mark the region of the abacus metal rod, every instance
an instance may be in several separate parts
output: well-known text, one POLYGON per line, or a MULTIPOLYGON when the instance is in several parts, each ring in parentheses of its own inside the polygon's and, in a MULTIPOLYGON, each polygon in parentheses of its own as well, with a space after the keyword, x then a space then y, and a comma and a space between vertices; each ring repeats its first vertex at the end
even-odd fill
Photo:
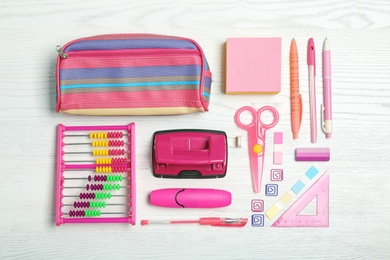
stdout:
MULTIPOLYGON (((63 197, 76 198, 74 197, 80 198, 80 195, 63 195, 63 197)), ((109 195, 112 197, 129 197, 129 195, 109 195)))
MULTIPOLYGON (((130 204, 128 203, 106 203, 105 206, 127 206, 130 204)), ((64 204, 61 206, 69 206, 73 207, 75 205, 73 204, 64 204)))
MULTIPOLYGON (((90 142, 87 142, 83 143, 64 143, 64 145, 92 145, 92 143, 90 142)), ((120 145, 97 145, 94 147, 107 147, 109 146, 114 147, 118 147, 123 146, 126 144, 124 143, 120 145)))
MULTIPOLYGON (((121 153, 127 154, 125 153, 130 153, 130 151, 125 151, 125 149, 117 149, 119 150, 115 150, 113 151, 118 152, 118 154, 114 154, 112 155, 117 156, 122 155, 121 153)), ((90 152, 64 152, 64 154, 93 154, 93 151, 88 151, 90 152)), ((98 155, 101 156, 113 156, 109 154, 105 155, 98 155)), ((105 150, 94 150, 97 151, 107 151, 105 150)), ((112 151, 114 150, 108 149, 108 151, 112 151)))
MULTIPOLYGON (((131 216, 131 214, 124 212, 100 212, 101 215, 104 214, 118 215, 122 215, 131 216)), ((62 212, 63 215, 69 215, 69 213, 66 213, 62 212)))
POLYGON ((121 132, 92 132, 88 134, 64 134, 64 137, 89 137, 93 139, 110 138, 118 138, 127 137, 127 133, 121 132))
POLYGON ((65 134, 64 137, 89 137, 89 134, 65 134))
POLYGON ((85 145, 90 145, 94 147, 119 147, 124 146, 129 142, 122 140, 113 140, 106 139, 102 140, 98 140, 89 142, 75 142, 63 143, 64 146, 85 145))
MULTIPOLYGON (((79 186, 81 187, 75 186, 68 187, 66 186, 62 188, 65 189, 83 189, 87 187, 83 186, 85 187, 79 186)), ((130 188, 127 186, 118 186, 121 188, 130 188)), ((105 190, 103 189, 98 189, 101 190, 105 190)))
POLYGON ((106 158, 91 160, 67 160, 63 162, 66 163, 88 163, 105 164, 116 164, 114 163, 100 163, 100 161, 105 161, 102 159, 106 159, 108 161, 116 161, 121 160, 126 163, 126 162, 130 162, 130 159, 128 159, 125 157, 121 157, 117 158, 106 158))
MULTIPOLYGON (((77 160, 72 161, 64 161, 64 163, 90 163, 88 162, 92 163, 96 163, 96 160, 77 160)), ((111 164, 109 163, 97 163, 100 164, 111 164)), ((131 161, 129 160, 125 159, 129 162, 131 161)))
MULTIPOLYGON (((127 170, 115 171, 103 171, 97 172, 95 168, 87 168, 83 169, 79 168, 75 168, 73 169, 65 169, 65 171, 74 172, 78 171, 83 172, 89 171, 99 173, 125 173, 126 171, 130 171, 130 168, 125 169, 127 170)), ((96 167, 110 167, 110 165, 106 166, 97 165, 96 167)), ((121 167, 125 167, 127 166, 123 164, 119 166, 121 167)), ((114 165, 117 166, 119 165, 114 165)))
MULTIPOLYGON (((91 176, 85 177, 67 177, 63 179, 66 180, 89 180, 89 177, 92 177, 90 178, 91 180, 91 181, 95 179, 90 175, 91 176)), ((124 176, 122 176, 122 179, 125 180, 126 178, 126 180, 130 177, 124 176)), ((112 182, 118 181, 116 180, 114 181, 109 181, 112 182)), ((104 181, 99 181, 102 182, 104 181)), ((105 174, 104 176, 106 176, 105 174)))
POLYGON ((91 162, 92 163, 96 162, 96 160, 68 160, 63 162, 68 163, 87 163, 91 162))

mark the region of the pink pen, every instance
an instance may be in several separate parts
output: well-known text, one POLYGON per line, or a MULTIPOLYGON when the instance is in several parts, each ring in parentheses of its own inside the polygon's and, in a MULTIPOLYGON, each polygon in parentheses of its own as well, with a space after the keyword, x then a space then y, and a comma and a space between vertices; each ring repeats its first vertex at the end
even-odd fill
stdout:
POLYGON ((317 129, 316 108, 316 98, 315 81, 316 71, 315 50, 314 42, 313 38, 310 38, 308 44, 307 61, 308 65, 309 79, 309 90, 310 110, 311 132, 311 142, 314 143, 317 141, 317 129))
POLYGON ((322 128, 327 138, 331 138, 331 134, 333 126, 332 123, 332 104, 331 81, 331 53, 329 45, 327 38, 326 38, 323 45, 323 87, 324 103, 322 106, 323 115, 322 120, 322 128))
POLYGON ((195 224, 197 223, 201 225, 219 226, 224 227, 241 227, 245 226, 248 220, 247 218, 230 218, 210 217, 204 217, 206 218, 202 218, 195 220, 142 220, 141 223, 142 225, 155 224, 195 224))

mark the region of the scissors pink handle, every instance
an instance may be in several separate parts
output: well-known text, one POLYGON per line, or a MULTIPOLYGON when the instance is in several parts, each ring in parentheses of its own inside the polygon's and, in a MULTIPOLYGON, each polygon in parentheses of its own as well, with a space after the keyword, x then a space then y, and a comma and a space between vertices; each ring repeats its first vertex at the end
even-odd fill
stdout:
POLYGON ((273 107, 269 106, 265 106, 256 111, 253 107, 245 106, 237 110, 234 118, 237 125, 248 132, 248 144, 250 160, 252 177, 255 192, 258 193, 260 192, 261 182, 263 173, 264 159, 265 150, 266 130, 267 130, 273 127, 278 123, 279 119, 279 114, 277 110, 273 107), (261 119, 261 114, 266 111, 271 112, 273 116, 273 120, 270 124, 265 124, 261 119), (252 116, 252 120, 247 124, 243 123, 240 117, 242 112, 246 112, 245 111, 250 113, 252 116))

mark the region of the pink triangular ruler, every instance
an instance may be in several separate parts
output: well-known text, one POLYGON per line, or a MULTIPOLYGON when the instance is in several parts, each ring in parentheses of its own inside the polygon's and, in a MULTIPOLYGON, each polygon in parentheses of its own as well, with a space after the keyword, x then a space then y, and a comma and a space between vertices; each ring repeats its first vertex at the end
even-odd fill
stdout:
POLYGON ((272 225, 272 227, 329 227, 329 174, 327 170, 323 175, 284 212, 272 225), (301 215, 300 212, 316 197, 316 215, 301 215))

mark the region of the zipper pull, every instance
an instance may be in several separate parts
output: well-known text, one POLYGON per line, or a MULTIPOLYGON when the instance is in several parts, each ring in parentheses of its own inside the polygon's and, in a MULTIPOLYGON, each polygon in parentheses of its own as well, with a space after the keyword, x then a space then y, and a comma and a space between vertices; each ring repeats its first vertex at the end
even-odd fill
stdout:
POLYGON ((60 45, 57 45, 56 48, 56 50, 61 58, 65 58, 64 59, 68 57, 68 54, 64 53, 60 45))

